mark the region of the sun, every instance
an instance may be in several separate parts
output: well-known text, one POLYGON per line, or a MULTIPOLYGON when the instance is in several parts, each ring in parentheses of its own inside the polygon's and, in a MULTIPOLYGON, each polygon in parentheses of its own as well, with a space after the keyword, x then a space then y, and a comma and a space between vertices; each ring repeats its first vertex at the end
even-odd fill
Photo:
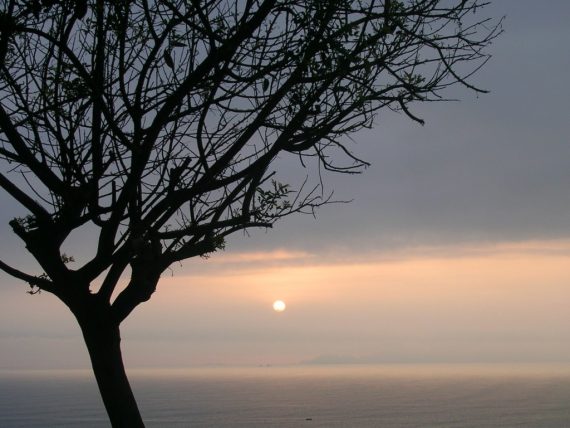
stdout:
POLYGON ((273 304, 273 307, 274 311, 278 312, 282 312, 286 309, 286 305, 284 301, 280 300, 276 300, 273 304))

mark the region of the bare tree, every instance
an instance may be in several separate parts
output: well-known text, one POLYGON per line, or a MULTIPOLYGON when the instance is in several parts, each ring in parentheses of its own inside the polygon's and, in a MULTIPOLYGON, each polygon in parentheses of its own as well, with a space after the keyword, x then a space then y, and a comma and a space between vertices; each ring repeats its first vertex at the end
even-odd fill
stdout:
POLYGON ((30 285, 32 294, 42 289, 55 295, 71 310, 81 327, 100 391, 113 427, 144 426, 124 370, 121 354, 119 326, 134 308, 151 297, 163 272, 173 263, 222 249, 225 237, 235 232, 256 227, 270 228, 277 219, 293 213, 310 211, 328 200, 319 181, 293 188, 280 182, 271 167, 278 155, 298 158, 300 170, 317 159, 319 167, 341 173, 357 173, 368 163, 351 153, 346 135, 371 125, 379 109, 398 111, 421 123, 409 107, 415 102, 444 100, 442 91, 455 83, 479 92, 469 79, 488 59, 485 49, 500 32, 500 23, 479 16, 478 9, 485 5, 481 0, 170 0, 76 0, 12 0, 2 2, 0 45, 0 185, 29 215, 9 222, 12 229, 44 271, 37 276, 0 261, 0 269, 30 285), (76 266, 62 250, 72 231, 83 227, 97 230, 97 246, 92 257, 76 266), (120 276, 130 278, 124 290, 117 287, 120 276))

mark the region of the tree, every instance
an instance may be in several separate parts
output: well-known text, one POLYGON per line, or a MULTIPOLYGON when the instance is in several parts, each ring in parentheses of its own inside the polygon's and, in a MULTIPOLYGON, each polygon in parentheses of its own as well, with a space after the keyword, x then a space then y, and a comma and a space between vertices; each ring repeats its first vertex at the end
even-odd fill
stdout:
POLYGON ((241 230, 270 227, 283 216, 311 210, 330 201, 319 182, 292 187, 279 181, 272 165, 278 156, 294 157, 302 168, 310 165, 341 173, 359 173, 368 163, 350 152, 346 135, 370 126, 381 108, 402 112, 415 121, 422 122, 411 110, 412 103, 443 100, 443 91, 454 83, 479 92, 469 79, 489 58, 485 49, 500 32, 500 24, 478 16, 481 0, 243 0, 235 2, 226 0, 116 0, 5 0, 0 13, 0 150, 1 162, 0 185, 28 214, 9 223, 43 271, 39 276, 0 261, 1 270, 31 285, 30 294, 43 290, 54 294, 72 311, 82 331, 102 397, 113 426, 143 426, 121 359, 119 324, 154 293, 162 273, 174 263, 221 249, 227 236, 241 230), (72 231, 82 228, 97 230, 97 246, 92 257, 76 266, 62 250, 72 231), (130 278, 124 290, 117 287, 120 276, 130 278))

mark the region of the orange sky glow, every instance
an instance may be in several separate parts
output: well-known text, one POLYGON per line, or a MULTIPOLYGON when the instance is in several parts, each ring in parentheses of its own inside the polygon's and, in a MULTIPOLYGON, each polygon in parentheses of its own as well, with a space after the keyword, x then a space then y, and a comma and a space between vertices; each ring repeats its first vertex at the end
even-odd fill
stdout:
MULTIPOLYGON (((335 250, 326 255, 281 250, 268 253, 220 253, 208 259, 189 262, 164 275, 153 298, 136 310, 123 326, 124 357, 129 367, 183 367, 197 365, 230 365, 291 364, 305 362, 570 362, 570 320, 567 314, 570 293, 570 241, 548 241, 473 247, 424 248, 399 252, 353 256, 335 250), (277 314, 272 307, 275 300, 284 300, 287 310, 277 314)), ((12 334, 4 335, 0 368, 87 367, 88 361, 79 332, 71 315, 48 293, 30 297, 20 287, 14 286, 9 299, 0 302, 0 323, 12 334), (25 309, 27 323, 21 323, 21 312, 25 309)))
POLYGON ((219 255, 205 262, 215 269, 194 274, 178 272, 164 278, 155 298, 137 313, 132 323, 132 332, 137 338, 142 324, 160 326, 155 332, 158 338, 163 328, 188 339, 190 348, 194 330, 209 338, 203 350, 209 356, 196 358, 204 363, 208 358, 225 365, 235 359, 245 363, 265 362, 290 363, 325 355, 368 360, 410 358, 476 360, 480 359, 501 360, 517 359, 542 360, 570 358, 570 322, 567 316, 567 305, 570 300, 570 242, 527 242, 486 248, 454 248, 443 250, 424 249, 407 255, 371 256, 365 260, 338 259, 333 260, 304 253, 270 253, 264 260, 259 254, 219 255), (277 316, 270 307, 277 298, 287 303, 287 311, 277 316))

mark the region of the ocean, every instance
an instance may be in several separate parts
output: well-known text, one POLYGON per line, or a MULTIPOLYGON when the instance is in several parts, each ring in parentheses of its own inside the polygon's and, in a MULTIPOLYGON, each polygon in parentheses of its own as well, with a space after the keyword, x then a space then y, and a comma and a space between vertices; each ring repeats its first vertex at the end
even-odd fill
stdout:
MULTIPOLYGON (((286 428, 323 427, 447 427, 451 428, 490 427, 570 428, 570 366, 546 366, 386 365, 344 365, 340 366, 307 366, 242 368, 210 367, 206 368, 129 370, 129 376, 147 427, 282 427, 286 428)), ((109 427, 94 379, 89 371, 0 371, 0 428, 29 427, 109 427)))

